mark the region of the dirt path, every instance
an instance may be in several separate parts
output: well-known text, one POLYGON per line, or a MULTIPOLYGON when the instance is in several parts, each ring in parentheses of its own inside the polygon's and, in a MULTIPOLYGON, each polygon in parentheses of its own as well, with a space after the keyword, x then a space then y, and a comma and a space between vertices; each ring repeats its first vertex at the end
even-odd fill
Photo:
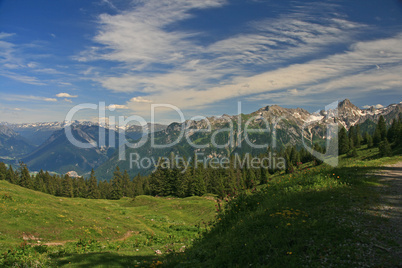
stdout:
MULTIPOLYGON (((62 246, 69 242, 77 242, 74 240, 66 240, 62 241, 58 241, 48 242, 40 243, 41 245, 52 246, 62 246)), ((115 239, 115 241, 123 241, 130 237, 134 234, 138 234, 138 232, 130 231, 128 231, 120 238, 115 239)), ((34 245, 38 245, 38 243, 30 243, 28 244, 34 245)), ((23 239, 26 240, 28 239, 23 239)), ((33 239, 36 240, 38 239, 33 239)))
POLYGON ((388 237, 392 237, 400 245, 395 245, 394 247, 387 249, 394 257, 395 260, 398 260, 399 265, 396 267, 402 267, 402 162, 392 165, 383 167, 381 172, 379 172, 375 175, 379 176, 379 182, 386 185, 378 188, 381 194, 381 199, 379 207, 377 209, 381 216, 389 219, 389 224, 380 227, 388 237))

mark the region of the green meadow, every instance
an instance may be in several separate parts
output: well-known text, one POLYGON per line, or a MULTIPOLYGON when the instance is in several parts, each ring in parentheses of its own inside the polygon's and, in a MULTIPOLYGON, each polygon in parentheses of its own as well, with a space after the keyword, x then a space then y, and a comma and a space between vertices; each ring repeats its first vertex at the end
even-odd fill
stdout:
POLYGON ((374 174, 385 165, 402 161, 402 156, 378 158, 378 149, 367 149, 363 147, 353 157, 341 156, 339 167, 333 168, 324 164, 315 166, 310 163, 301 166, 292 174, 274 174, 267 184, 219 201, 213 196, 182 198, 141 196, 116 200, 91 200, 76 198, 60 198, 16 186, 0 180, 0 205, 1 209, 0 242, 0 266, 27 267, 154 267, 158 266, 181 267, 392 267, 398 264, 391 251, 398 247, 394 238, 383 230, 391 221, 378 210, 381 201, 378 188, 384 186, 374 174))

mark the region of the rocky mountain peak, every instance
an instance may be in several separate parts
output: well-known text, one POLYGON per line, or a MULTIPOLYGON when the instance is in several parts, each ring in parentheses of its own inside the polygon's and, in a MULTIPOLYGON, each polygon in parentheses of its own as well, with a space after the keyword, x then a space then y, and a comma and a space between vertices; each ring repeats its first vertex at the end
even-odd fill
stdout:
POLYGON ((4 135, 8 137, 18 136, 17 135, 17 133, 16 133, 10 128, 4 125, 0 125, 0 134, 4 135))
POLYGON ((349 99, 346 99, 344 100, 338 104, 338 108, 340 109, 347 110, 345 109, 352 110, 361 110, 358 107, 351 103, 349 99))

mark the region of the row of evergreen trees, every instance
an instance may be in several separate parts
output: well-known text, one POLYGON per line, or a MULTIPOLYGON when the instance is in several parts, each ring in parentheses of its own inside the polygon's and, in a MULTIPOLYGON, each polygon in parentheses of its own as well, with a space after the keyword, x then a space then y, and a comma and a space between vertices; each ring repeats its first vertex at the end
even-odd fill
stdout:
MULTIPOLYGON (((253 189, 256 185, 266 183, 270 176, 280 169, 286 169, 286 173, 291 173, 302 163, 314 161, 317 165, 321 162, 304 149, 294 146, 281 149, 278 153, 269 151, 265 154, 259 155, 257 159, 285 159, 285 166, 276 166, 272 162, 270 168, 248 168, 237 163, 234 155, 230 159, 227 167, 215 168, 213 166, 193 163, 186 168, 164 168, 161 164, 155 172, 147 176, 136 175, 132 180, 125 169, 123 173, 117 166, 111 181, 98 181, 93 170, 88 180, 81 177, 74 178, 67 175, 52 175, 48 172, 41 171, 31 176, 26 164, 21 163, 17 170, 13 170, 12 166, 7 167, 4 163, 0 163, 0 180, 6 180, 17 185, 57 196, 68 197, 76 197, 98 199, 119 199, 123 197, 134 197, 140 195, 176 196, 183 197, 213 193, 222 197, 242 189, 253 189)), ((380 150, 380 156, 388 156, 392 154, 391 145, 398 148, 402 143, 402 123, 401 118, 393 121, 389 129, 387 129, 384 118, 381 116, 372 136, 366 132, 362 137, 359 125, 351 126, 348 132, 344 127, 339 132, 339 151, 341 155, 347 153, 351 155, 357 154, 356 148, 359 148, 362 144, 366 144, 370 147, 378 146, 380 150)), ((324 153, 325 150, 316 144, 314 150, 324 153)))
POLYGON ((368 148, 379 147, 379 154, 381 157, 386 156, 391 156, 392 152, 391 145, 394 147, 398 147, 402 145, 402 120, 401 116, 397 119, 393 119, 391 126, 387 129, 386 123, 384 117, 381 115, 376 126, 373 134, 371 135, 366 131, 363 136, 358 124, 350 127, 348 132, 343 126, 341 129, 338 136, 339 142, 338 141, 339 151, 340 154, 347 154, 351 156, 357 156, 357 148, 360 148, 362 144, 367 144, 368 148))
POLYGON ((90 178, 86 179, 82 177, 71 177, 67 174, 62 176, 42 171, 42 170, 34 175, 31 175, 26 165, 21 162, 18 169, 15 171, 11 165, 7 168, 5 164, 0 162, 0 180, 6 180, 14 184, 30 189, 50 194, 55 196, 68 197, 75 197, 95 199, 119 199, 124 196, 131 197, 142 194, 147 194, 147 192, 139 191, 135 189, 143 189, 142 178, 139 174, 134 180, 131 180, 127 172, 121 173, 117 166, 112 182, 102 181, 98 181, 93 170, 91 173, 90 178), (141 187, 136 186, 140 183, 141 187))
POLYGON ((131 179, 127 171, 121 172, 118 166, 114 172, 111 181, 98 181, 93 170, 89 178, 77 177, 71 177, 67 174, 63 175, 51 174, 42 170, 31 176, 26 164, 21 163, 18 169, 14 170, 12 166, 7 167, 4 163, 0 163, 0 179, 27 188, 62 197, 75 197, 97 199, 119 199, 123 197, 134 197, 140 195, 149 195, 186 197, 195 195, 200 196, 206 193, 216 194, 223 196, 241 189, 250 189, 259 184, 266 183, 271 175, 281 169, 286 169, 286 172, 292 172, 302 162, 307 162, 315 160, 305 149, 298 150, 294 147, 288 147, 279 152, 262 154, 257 158, 266 161, 260 168, 250 168, 241 165, 244 157, 240 157, 240 163, 233 155, 227 166, 218 168, 208 165, 193 163, 186 168, 170 168, 158 167, 155 172, 147 176, 138 175, 131 179), (267 163, 267 159, 275 160, 280 158, 284 159, 282 166, 267 163))

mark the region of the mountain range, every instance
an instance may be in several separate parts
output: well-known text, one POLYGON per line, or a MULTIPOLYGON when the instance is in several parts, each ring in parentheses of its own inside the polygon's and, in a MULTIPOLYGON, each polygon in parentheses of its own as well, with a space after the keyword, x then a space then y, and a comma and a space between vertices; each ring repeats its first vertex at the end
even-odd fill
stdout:
POLYGON ((0 125, 0 158, 11 158, 18 157, 32 150, 35 147, 12 129, 5 125, 0 125))
POLYGON ((142 167, 138 168, 139 164, 130 164, 130 160, 145 159, 151 157, 155 160, 161 157, 167 157, 173 154, 188 159, 198 154, 208 159, 215 157, 229 156, 235 154, 242 155, 249 153, 256 155, 267 152, 267 147, 258 148, 249 144, 260 145, 267 145, 272 148, 280 149, 288 145, 295 145, 302 148, 302 137, 311 148, 315 143, 325 145, 328 124, 336 124, 347 129, 354 125, 359 124, 362 132, 366 131, 372 134, 379 117, 383 116, 388 124, 402 114, 402 103, 392 104, 387 107, 377 109, 373 107, 362 110, 346 99, 335 106, 337 114, 332 117, 326 116, 332 109, 319 111, 312 113, 300 108, 292 109, 274 105, 264 107, 252 113, 229 116, 225 115, 218 117, 210 117, 203 120, 193 121, 187 121, 183 123, 172 123, 163 131, 154 134, 154 140, 157 145, 169 144, 177 140, 177 144, 166 148, 156 148, 151 144, 151 135, 146 143, 136 148, 126 148, 125 153, 125 160, 121 160, 117 152, 96 170, 96 175, 102 179, 110 179, 116 166, 128 170, 129 174, 133 176, 139 173, 146 174, 150 173, 155 167, 146 168, 142 167), (244 132, 245 128, 259 130, 247 133, 248 143, 244 132), (180 134, 184 126, 186 135, 180 138, 180 134), (233 128, 233 138, 231 141, 231 135, 227 128, 233 128), (205 148, 195 148, 190 144, 189 140, 194 144, 205 148), (212 140, 216 141, 217 147, 212 144, 212 140), (210 131, 199 131, 208 129, 210 124, 210 131), (262 132, 265 128, 268 132, 262 132), (227 146, 219 146, 227 144, 227 146))
POLYGON ((188 120, 183 123, 174 122, 167 126, 158 124, 154 125, 155 133, 150 133, 151 124, 144 126, 145 135, 141 126, 132 125, 125 128, 125 137, 128 142, 132 143, 146 135, 147 140, 143 145, 132 148, 126 148, 125 152, 126 160, 120 162, 119 157, 119 134, 122 129, 111 130, 109 126, 87 121, 37 123, 21 124, 0 123, 0 156, 2 160, 11 163, 22 161, 33 171, 46 170, 62 173, 74 171, 81 175, 87 174, 92 168, 96 169, 96 174, 99 179, 110 179, 116 166, 128 170, 130 175, 134 176, 139 173, 148 174, 155 167, 143 168, 130 168, 129 157, 132 152, 141 157, 167 157, 173 153, 187 158, 192 157, 196 153, 209 158, 248 153, 257 154, 266 152, 267 148, 256 148, 250 144, 275 146, 279 148, 289 145, 301 145, 302 136, 309 144, 316 143, 324 144, 326 133, 326 125, 335 123, 348 129, 355 124, 359 124, 361 131, 372 133, 378 118, 382 115, 388 124, 402 113, 402 103, 394 104, 381 108, 360 109, 347 99, 337 105, 337 113, 335 117, 327 117, 329 111, 323 110, 312 113, 300 108, 291 109, 275 105, 267 106, 249 114, 215 116, 195 121, 188 120), (71 124, 72 134, 78 140, 85 143, 99 141, 99 130, 105 130, 105 144, 101 147, 97 147, 85 149, 78 148, 69 141, 65 133, 65 128, 71 124), (175 145, 164 148, 155 148, 151 142, 151 136, 156 145, 169 144, 176 140, 175 145), (248 131, 247 138, 244 132, 245 128, 257 130, 252 132, 248 131), (190 142, 197 146, 202 148, 194 148, 190 142), (234 129, 231 136, 229 129, 234 129), (109 138, 115 145, 109 143, 109 138), (182 131, 187 135, 181 136, 182 131), (217 146, 213 144, 212 140, 216 142, 217 146))

